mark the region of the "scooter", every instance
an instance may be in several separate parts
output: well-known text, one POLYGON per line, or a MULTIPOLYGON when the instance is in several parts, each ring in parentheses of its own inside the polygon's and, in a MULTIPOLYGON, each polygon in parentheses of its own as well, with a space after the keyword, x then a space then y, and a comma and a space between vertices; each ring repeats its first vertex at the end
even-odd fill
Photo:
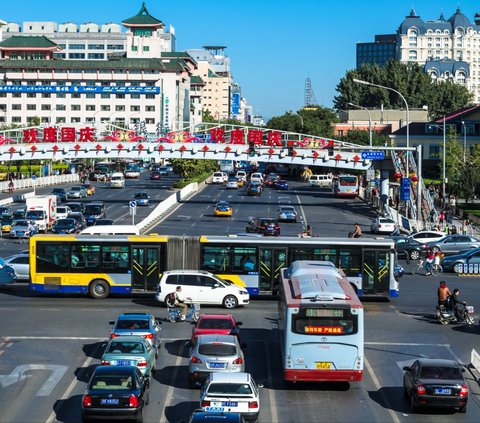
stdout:
POLYGON ((443 325, 447 325, 451 323, 465 323, 469 326, 472 326, 474 323, 474 319, 472 315, 474 312, 474 306, 469 306, 465 304, 465 318, 459 321, 455 315, 455 311, 447 308, 443 305, 438 306, 436 307, 437 311, 437 317, 439 322, 443 325))
POLYGON ((197 322, 200 317, 200 305, 196 303, 188 303, 188 311, 185 317, 181 313, 181 309, 177 307, 171 307, 167 306, 168 315, 167 317, 168 321, 172 322, 176 322, 188 320, 191 318, 193 322, 197 322))

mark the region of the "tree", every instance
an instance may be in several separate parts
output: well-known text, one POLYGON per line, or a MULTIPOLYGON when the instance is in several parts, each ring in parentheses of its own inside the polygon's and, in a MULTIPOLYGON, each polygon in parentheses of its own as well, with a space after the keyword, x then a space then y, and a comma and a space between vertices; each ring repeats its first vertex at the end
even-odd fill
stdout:
POLYGON ((334 97, 334 107, 337 111, 349 109, 349 102, 372 108, 377 108, 381 106, 392 109, 405 108, 405 103, 399 95, 392 91, 376 87, 354 83, 354 78, 395 89, 404 96, 410 108, 421 108, 428 105, 430 114, 435 117, 439 117, 444 114, 452 112, 473 103, 473 96, 466 87, 452 82, 441 82, 433 81, 429 75, 417 64, 404 64, 397 61, 390 61, 384 66, 364 64, 361 68, 348 71, 335 88, 340 95, 334 97))
MULTIPOLYGON (((369 145, 370 141, 369 136, 369 131, 361 130, 349 130, 346 136, 341 138, 341 140, 350 143, 361 145, 369 145)), ((386 135, 380 134, 376 132, 372 132, 372 144, 375 146, 384 146, 390 144, 390 138, 386 135)))
POLYGON ((180 175, 182 179, 189 179, 195 176, 203 173, 212 172, 218 169, 218 165, 217 161, 213 160, 182 159, 170 159, 170 162, 173 168, 174 173, 176 173, 180 175))

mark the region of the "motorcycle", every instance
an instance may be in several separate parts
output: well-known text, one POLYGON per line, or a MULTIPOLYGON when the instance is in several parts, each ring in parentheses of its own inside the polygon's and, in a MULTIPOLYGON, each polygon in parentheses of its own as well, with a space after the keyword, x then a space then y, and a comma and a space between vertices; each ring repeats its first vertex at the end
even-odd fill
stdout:
POLYGON ((454 310, 448 308, 444 305, 436 306, 437 312, 437 318, 439 322, 443 325, 447 325, 451 323, 465 323, 469 326, 472 326, 474 323, 473 313, 474 313, 474 306, 469 306, 464 303, 465 313, 465 317, 461 320, 457 319, 456 315, 454 310))
POLYGON ((200 317, 200 305, 195 303, 188 303, 188 312, 184 317, 181 313, 181 309, 177 307, 173 307, 167 306, 168 315, 167 317, 168 321, 173 322, 185 321, 191 318, 193 322, 197 322, 200 317))

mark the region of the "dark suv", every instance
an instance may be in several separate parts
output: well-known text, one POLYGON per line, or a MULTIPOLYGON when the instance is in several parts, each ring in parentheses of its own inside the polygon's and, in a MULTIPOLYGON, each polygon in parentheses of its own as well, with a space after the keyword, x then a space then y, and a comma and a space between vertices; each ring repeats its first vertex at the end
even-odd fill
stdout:
POLYGON ((72 212, 67 215, 68 220, 69 219, 71 218, 75 220, 76 224, 76 230, 77 232, 81 232, 83 230, 87 227, 87 223, 85 219, 83 214, 79 212, 72 212))
POLYGON ((91 203, 86 203, 85 208, 84 215, 88 226, 95 225, 97 220, 106 217, 106 213, 104 205, 102 202, 93 202, 91 203))
POLYGON ((258 181, 254 181, 250 182, 247 188, 247 195, 252 196, 260 196, 262 193, 263 188, 261 183, 258 181))
POLYGON ((246 228, 246 233, 258 233, 262 234, 266 236, 280 236, 280 227, 276 219, 268 218, 256 218, 249 222, 246 228))

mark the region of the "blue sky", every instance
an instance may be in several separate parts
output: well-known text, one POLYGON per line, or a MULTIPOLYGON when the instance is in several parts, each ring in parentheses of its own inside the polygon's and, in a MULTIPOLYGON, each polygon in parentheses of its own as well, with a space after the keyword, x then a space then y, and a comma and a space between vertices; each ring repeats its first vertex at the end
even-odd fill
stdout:
MULTIPOLYGON (((480 4, 472 0, 449 1, 445 0, 394 0, 345 0, 341 1, 307 0, 288 1, 284 0, 210 0, 206 2, 195 0, 172 1, 162 0, 146 0, 150 14, 176 29, 177 51, 200 47, 204 45, 224 45, 230 58, 234 78, 242 87, 242 94, 254 108, 254 113, 269 117, 282 114, 289 109, 297 110, 303 106, 305 78, 310 77, 317 102, 321 105, 331 108, 336 86, 347 70, 354 69, 356 62, 356 43, 373 41, 375 34, 394 33, 412 7, 425 20, 437 19, 443 11, 447 20, 459 6, 464 14, 473 22, 475 13, 480 13, 480 4)), ((85 0, 79 1, 51 0, 21 0, 21 8, 14 2, 1 1, 0 19, 20 23, 24 21, 87 22, 119 22, 136 14, 141 9, 141 0, 85 0)))

